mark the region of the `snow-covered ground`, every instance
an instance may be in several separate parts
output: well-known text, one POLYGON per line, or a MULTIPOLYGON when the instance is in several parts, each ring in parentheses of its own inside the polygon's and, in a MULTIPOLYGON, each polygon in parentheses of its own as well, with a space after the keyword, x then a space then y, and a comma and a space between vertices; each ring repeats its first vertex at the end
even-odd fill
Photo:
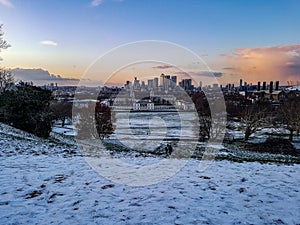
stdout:
MULTIPOLYGON (((115 183, 101 176, 91 169, 79 152, 78 148, 70 140, 66 145, 64 138, 54 137, 54 141, 46 141, 4 125, 0 124, 0 224, 300 224, 299 210, 300 206, 300 165, 269 164, 251 163, 237 163, 224 160, 215 162, 203 172, 198 171, 199 160, 191 160, 174 176, 160 183, 148 186, 133 187, 115 183)), ((118 154, 119 159, 136 164, 161 160, 161 157, 140 157, 118 154)))
POLYGON ((59 124, 54 124, 54 127, 52 129, 53 132, 61 134, 68 136, 75 136, 76 134, 74 125, 72 125, 68 124, 63 127, 59 124))
POLYGON ((131 187, 114 183, 101 177, 90 168, 81 157, 64 158, 57 156, 24 156, 19 155, 5 158, 1 160, 0 215, 1 224, 52 224, 190 224, 297 224, 300 220, 299 210, 300 204, 299 181, 300 183, 299 166, 272 165, 253 163, 245 163, 241 164, 224 161, 215 162, 206 172, 197 172, 198 161, 192 161, 174 177, 162 183, 150 186, 140 187, 131 187))

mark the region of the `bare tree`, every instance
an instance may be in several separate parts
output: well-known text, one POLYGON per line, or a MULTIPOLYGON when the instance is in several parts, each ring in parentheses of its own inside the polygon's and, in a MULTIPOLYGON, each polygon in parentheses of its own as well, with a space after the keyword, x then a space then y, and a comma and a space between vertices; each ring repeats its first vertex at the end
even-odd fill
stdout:
POLYGON ((112 116, 111 111, 109 107, 98 103, 96 105, 93 103, 88 103, 85 107, 79 108, 75 108, 74 117, 79 119, 75 124, 77 131, 77 139, 93 139, 97 138, 102 139, 109 137, 109 135, 113 133, 112 116))
POLYGON ((224 116, 220 115, 214 115, 214 117, 210 116, 212 115, 207 115, 199 113, 198 114, 200 126, 200 132, 199 136, 201 141, 204 141, 206 137, 208 140, 215 141, 223 141, 226 129, 226 121, 224 121, 224 116))
POLYGON ((250 136, 257 131, 258 127, 259 129, 265 121, 267 113, 267 108, 263 105, 261 105, 258 103, 254 104, 245 106, 245 108, 242 112, 240 116, 240 119, 242 124, 241 125, 244 130, 244 140, 247 141, 248 141, 250 136))
POLYGON ((0 52, 1 50, 1 49, 5 49, 11 46, 7 41, 3 39, 3 36, 4 34, 2 30, 3 24, 0 24, 0 52))
POLYGON ((102 139, 109 137, 109 135, 113 133, 112 116, 110 108, 108 106, 97 103, 95 109, 95 116, 96 128, 99 138, 102 139))
POLYGON ((14 77, 12 73, 11 72, 11 71, 1 68, 0 69, 0 93, 1 93, 9 89, 14 83, 14 77))
POLYGON ((285 127, 290 133, 289 136, 289 140, 292 141, 293 141, 294 132, 296 131, 298 135, 298 133, 300 129, 300 97, 291 97, 293 98, 289 98, 284 101, 279 110, 279 119, 285 127))
POLYGON ((206 137, 207 138, 210 139, 212 123, 211 116, 201 112, 198 112, 198 114, 200 126, 199 134, 201 142, 202 141, 204 141, 206 137))
MULTIPOLYGON (((11 71, 0 68, 0 93, 1 93, 8 89, 14 82, 13 76, 11 72, 11 71)), ((2 30, 3 24, 0 24, 0 51, 1 53, 1 49, 5 49, 9 47, 11 46, 9 45, 7 41, 3 39, 3 36, 4 34, 2 30)), ((2 60, 1 56, 0 59, 1 60, 2 60)))
POLYGON ((204 141, 207 139, 214 142, 217 141, 222 141, 224 137, 225 131, 225 127, 226 121, 223 120, 226 118, 226 112, 223 107, 223 98, 214 97, 209 103, 207 98, 204 92, 197 92, 192 95, 192 100, 195 106, 198 113, 200 127, 199 130, 199 135, 200 141, 204 141))
POLYGON ((66 119, 72 117, 72 103, 70 102, 64 101, 60 102, 58 101, 54 101, 56 102, 51 102, 50 107, 50 109, 54 115, 54 118, 60 120, 61 120, 62 123, 61 126, 64 127, 66 119))

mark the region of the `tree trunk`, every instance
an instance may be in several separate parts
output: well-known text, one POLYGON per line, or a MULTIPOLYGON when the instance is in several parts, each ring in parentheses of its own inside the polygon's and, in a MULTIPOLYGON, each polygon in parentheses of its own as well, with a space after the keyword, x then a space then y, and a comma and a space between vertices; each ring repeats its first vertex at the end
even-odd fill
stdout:
POLYGON ((63 117, 62 120, 62 127, 64 127, 65 123, 65 117, 63 117))
POLYGON ((289 138, 289 142, 290 140, 292 143, 293 139, 293 130, 290 130, 289 138))
POLYGON ((246 128, 244 140, 247 141, 248 141, 251 134, 251 133, 248 128, 247 130, 246 128))

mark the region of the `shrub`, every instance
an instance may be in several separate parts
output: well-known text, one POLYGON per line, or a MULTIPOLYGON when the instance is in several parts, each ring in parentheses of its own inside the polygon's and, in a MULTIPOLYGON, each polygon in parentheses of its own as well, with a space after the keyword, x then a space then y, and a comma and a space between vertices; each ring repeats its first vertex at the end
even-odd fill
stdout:
POLYGON ((49 109, 49 102, 51 98, 51 92, 47 90, 24 83, 20 83, 16 88, 16 90, 6 91, 1 94, 0 97, 2 117, 1 120, 17 128, 34 134, 40 137, 47 138, 51 131, 52 119, 52 115, 49 109))

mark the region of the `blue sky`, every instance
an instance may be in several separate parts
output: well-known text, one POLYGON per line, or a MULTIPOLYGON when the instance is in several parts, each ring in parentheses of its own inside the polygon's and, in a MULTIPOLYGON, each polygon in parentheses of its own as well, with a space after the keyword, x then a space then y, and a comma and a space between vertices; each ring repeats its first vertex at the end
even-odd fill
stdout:
MULTIPOLYGON (((4 25, 5 39, 13 46, 1 52, 2 61, 1 66, 12 68, 16 67, 27 68, 43 68, 51 73, 58 74, 64 77, 80 77, 85 69, 95 58, 118 45, 141 40, 161 40, 173 42, 182 45, 203 56, 213 70, 225 72, 223 68, 240 68, 245 64, 238 59, 234 61, 222 58, 222 56, 229 56, 238 50, 238 54, 245 54, 245 51, 260 51, 266 57, 270 54, 263 50, 268 46, 276 48, 283 46, 288 48, 287 52, 294 51, 298 54, 298 46, 300 34, 299 24, 300 18, 300 1, 280 0, 255 0, 251 1, 225 0, 213 1, 189 0, 185 1, 167 0, 108 0, 96 1, 88 0, 82 1, 62 0, 0 0, 0 20, 4 25)), ((230 71, 230 74, 236 73, 237 77, 241 73, 245 74, 245 70, 230 71)), ((293 71, 290 79, 297 79, 297 73, 293 71)), ((291 58, 278 62, 284 64, 290 62, 291 58)), ((277 79, 284 79, 284 76, 279 74, 277 79)), ((272 53, 277 55, 278 49, 272 53)), ((298 65, 298 57, 294 63, 298 65)), ((246 76, 254 76, 251 72, 246 76)))

